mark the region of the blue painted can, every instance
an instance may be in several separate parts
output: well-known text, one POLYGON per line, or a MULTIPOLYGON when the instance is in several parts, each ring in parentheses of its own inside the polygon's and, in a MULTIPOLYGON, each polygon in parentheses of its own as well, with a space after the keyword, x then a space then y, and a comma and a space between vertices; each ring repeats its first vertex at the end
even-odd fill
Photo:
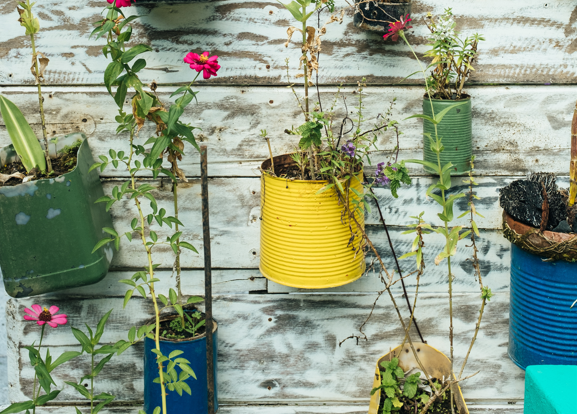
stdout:
POLYGON ((509 342, 508 353, 513 362, 523 369, 531 365, 577 365, 577 305, 573 309, 569 308, 577 298, 577 264, 564 261, 545 262, 543 258, 527 252, 512 244, 511 257, 511 280, 509 342))
MULTIPOLYGON (((164 340, 160 340, 160 348, 163 355, 168 356, 173 350, 180 350, 185 352, 179 356, 190 361, 190 365, 198 378, 189 377, 186 381, 191 390, 191 395, 185 392, 180 397, 176 391, 167 391, 167 411, 171 414, 207 414, 208 410, 207 383, 206 336, 186 341, 177 342, 164 340)), ((144 343, 145 348, 144 355, 144 411, 148 414, 153 414, 154 409, 162 405, 160 384, 153 382, 159 375, 156 359, 156 354, 151 351, 155 348, 155 341, 146 337, 144 343)), ((213 336, 214 373, 215 383, 214 397, 215 401, 215 412, 218 408, 217 387, 217 354, 218 334, 216 321, 213 336)), ((175 371, 180 372, 178 366, 175 371)))

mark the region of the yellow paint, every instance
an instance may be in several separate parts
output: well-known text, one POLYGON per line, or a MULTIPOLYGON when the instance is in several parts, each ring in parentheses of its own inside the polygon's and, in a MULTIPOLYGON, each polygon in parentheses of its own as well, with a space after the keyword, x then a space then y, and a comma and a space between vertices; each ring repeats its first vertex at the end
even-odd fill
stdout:
MULTIPOLYGON (((365 269, 364 252, 359 247, 363 241, 362 233, 353 220, 350 226, 342 204, 339 205, 337 191, 333 188, 317 195, 320 189, 327 185, 328 181, 289 180, 272 176, 263 172, 261 179, 261 233, 260 270, 265 277, 272 281, 287 286, 309 289, 319 289, 340 286, 353 282, 361 277, 365 269), (352 245, 349 240, 354 233, 352 245)), ((351 180, 351 187, 362 194, 362 172, 351 180)), ((356 214, 357 222, 364 230, 364 214, 356 214)), ((351 190, 349 200, 350 209, 354 209, 353 199, 359 199, 351 190)))
MULTIPOLYGON (((413 343, 420 361, 427 371, 430 376, 436 378, 448 378, 451 371, 451 364, 449 358, 433 347, 422 343, 413 343)), ((414 368, 421 368, 414 356, 409 344, 404 344, 402 351, 399 346, 377 360, 373 388, 377 387, 381 384, 380 365, 382 361, 390 360, 394 356, 399 359, 399 366, 406 372, 414 368)), ((453 385, 453 391, 458 409, 458 414, 469 414, 469 412, 460 388, 458 385, 453 385)), ((371 397, 368 414, 378 414, 378 410, 382 391, 378 390, 371 397)))

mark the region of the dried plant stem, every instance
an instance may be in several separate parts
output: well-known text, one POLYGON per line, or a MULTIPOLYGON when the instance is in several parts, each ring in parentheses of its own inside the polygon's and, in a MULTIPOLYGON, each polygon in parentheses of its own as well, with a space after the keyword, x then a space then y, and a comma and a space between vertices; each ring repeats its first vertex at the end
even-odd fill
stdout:
POLYGON ((571 151, 570 174, 570 191, 568 203, 569 207, 573 207, 577 193, 577 103, 576 105, 573 116, 571 128, 571 151))
MULTIPOLYGON (((36 76, 37 87, 40 112, 43 136, 45 147, 45 155, 47 166, 48 173, 51 173, 53 170, 49 153, 49 149, 46 126, 45 116, 43 104, 43 100, 40 80, 39 79, 40 72, 39 71, 38 62, 35 44, 35 38, 33 33, 30 34, 31 44, 32 51, 36 76)), ((30 6, 30 0, 27 0, 27 6, 31 7, 30 6)))
POLYGON ((267 143, 269 151, 271 162, 272 173, 275 174, 274 164, 274 160, 272 151, 270 143, 270 139, 267 137, 265 137, 265 139, 267 143))

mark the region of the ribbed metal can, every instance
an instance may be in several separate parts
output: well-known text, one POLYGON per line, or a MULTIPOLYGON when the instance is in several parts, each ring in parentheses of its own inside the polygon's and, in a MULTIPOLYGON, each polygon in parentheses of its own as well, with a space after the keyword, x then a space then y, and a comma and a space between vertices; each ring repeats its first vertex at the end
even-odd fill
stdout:
MULTIPOLYGON (((424 99, 423 104, 423 114, 428 116, 433 117, 433 108, 435 116, 443 110, 455 104, 465 102, 464 104, 451 109, 437 126, 437 132, 439 137, 441 137, 444 148, 440 155, 442 165, 452 162, 453 166, 452 174, 456 175, 464 173, 470 170, 470 162, 472 154, 472 123, 471 98, 470 97, 460 100, 444 100, 432 99, 432 109, 431 104, 428 99, 424 99)), ((428 137, 424 134, 424 148, 423 148, 424 160, 437 164, 437 154, 431 150, 431 143, 428 137)), ((423 126, 423 130, 425 134, 430 134, 434 140, 435 135, 435 130, 434 125, 430 122, 424 119, 423 126)), ((432 173, 434 172, 425 167, 427 171, 432 173)))
POLYGON ((571 305, 577 298, 577 262, 573 263, 564 261, 545 261, 540 257, 524 251, 515 245, 511 246, 511 278, 509 340, 508 352, 511 359, 523 369, 531 365, 577 365, 577 306, 571 309, 571 305))
MULTIPOLYGON (((341 286, 359 279, 365 271, 365 261, 362 247, 363 235, 354 220, 349 220, 344 212, 344 206, 340 204, 336 191, 332 188, 319 194, 316 193, 329 183, 326 181, 291 180, 275 177, 263 171, 261 178, 261 227, 260 250, 260 271, 267 279, 286 286, 309 289, 318 289, 341 286)), ((363 192, 361 172, 355 177, 351 179, 350 186, 360 193, 363 192)), ((351 190, 349 200, 350 209, 354 209, 354 200, 359 198, 351 190)), ((357 223, 364 228, 364 214, 356 214, 357 223)))

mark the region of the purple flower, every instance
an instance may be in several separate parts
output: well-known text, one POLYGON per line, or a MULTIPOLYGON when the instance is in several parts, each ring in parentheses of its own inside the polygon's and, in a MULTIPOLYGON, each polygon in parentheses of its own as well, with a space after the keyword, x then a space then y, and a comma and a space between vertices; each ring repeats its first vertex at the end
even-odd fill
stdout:
MULTIPOLYGON (((385 170, 389 165, 390 167, 390 163, 385 167, 383 162, 377 164, 377 167, 375 175, 375 183, 378 185, 383 185, 381 186, 387 185, 390 183, 390 179, 386 176, 385 171, 385 170)), ((396 171, 397 169, 393 167, 391 168, 396 171)))
POLYGON ((352 158, 355 156, 356 147, 355 146, 352 141, 348 140, 341 148, 341 151, 348 156, 352 158))

